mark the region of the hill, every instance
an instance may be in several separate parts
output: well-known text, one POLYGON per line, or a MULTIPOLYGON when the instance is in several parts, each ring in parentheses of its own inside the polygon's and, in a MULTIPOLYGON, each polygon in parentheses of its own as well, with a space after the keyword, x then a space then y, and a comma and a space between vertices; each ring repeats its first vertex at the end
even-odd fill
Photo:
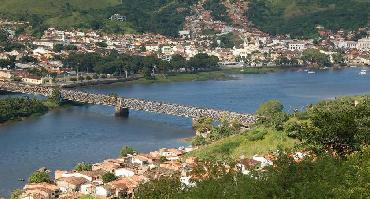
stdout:
POLYGON ((279 34, 290 34, 294 37, 314 37, 316 32, 315 27, 319 24, 331 30, 337 30, 342 28, 346 30, 355 30, 361 27, 369 26, 370 16, 370 0, 305 0, 251 0, 249 10, 247 13, 249 20, 252 22, 262 30, 274 35, 279 34))
POLYGON ((71 28, 83 28, 102 29, 108 32, 122 33, 143 32, 154 32, 166 35, 173 36, 177 35, 177 31, 181 29, 186 15, 190 13, 190 7, 196 0, 185 1, 187 0, 94 0, 61 0, 57 1, 51 0, 0 0, 0 12, 3 17, 19 20, 30 21, 36 30, 40 28, 40 31, 49 26, 66 29, 71 28), (114 14, 120 14, 126 17, 127 21, 110 21, 109 17, 114 14))

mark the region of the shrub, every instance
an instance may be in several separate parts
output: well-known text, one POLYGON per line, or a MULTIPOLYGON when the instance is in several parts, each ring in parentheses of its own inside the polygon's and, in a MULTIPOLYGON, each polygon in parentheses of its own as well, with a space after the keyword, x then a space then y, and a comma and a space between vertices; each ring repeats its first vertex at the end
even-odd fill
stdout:
POLYGON ((83 163, 79 163, 75 166, 75 170, 78 171, 91 171, 92 169, 92 164, 88 163, 87 163, 81 162, 83 163))
POLYGON ((110 172, 105 172, 107 173, 103 174, 102 179, 104 183, 108 183, 117 179, 115 175, 114 174, 110 172))
POLYGON ((192 145, 194 146, 198 146, 205 145, 207 143, 206 139, 202 136, 200 135, 195 136, 192 140, 192 145))
POLYGON ((125 157, 129 154, 131 154, 131 155, 135 153, 136 152, 134 148, 127 146, 125 146, 121 148, 120 153, 120 157, 125 157))
POLYGON ((88 76, 86 76, 86 80, 92 80, 92 77, 88 76))
POLYGON ((45 172, 39 171, 35 171, 35 173, 34 171, 30 177, 29 176, 28 182, 31 183, 35 183, 50 182, 50 178, 48 174, 45 172))

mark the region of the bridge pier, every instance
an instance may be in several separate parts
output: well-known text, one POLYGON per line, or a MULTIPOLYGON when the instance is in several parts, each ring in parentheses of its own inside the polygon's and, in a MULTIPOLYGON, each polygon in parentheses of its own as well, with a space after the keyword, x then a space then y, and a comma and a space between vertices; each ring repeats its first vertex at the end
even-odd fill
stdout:
POLYGON ((116 106, 115 111, 115 115, 118 117, 128 117, 129 115, 129 108, 122 107, 120 106, 116 106))

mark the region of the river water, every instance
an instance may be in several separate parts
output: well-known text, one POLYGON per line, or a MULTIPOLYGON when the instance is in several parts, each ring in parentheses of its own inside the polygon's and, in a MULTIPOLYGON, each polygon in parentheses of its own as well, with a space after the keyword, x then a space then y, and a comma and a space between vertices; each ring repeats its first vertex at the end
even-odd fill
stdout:
MULTIPOLYGON (((13 189, 22 187, 24 182, 18 182, 19 178, 27 179, 28 175, 34 170, 44 166, 50 169, 71 169, 77 162, 95 162, 117 156, 120 148, 124 145, 132 146, 140 151, 145 152, 163 147, 175 147, 188 145, 180 139, 192 136, 191 120, 158 114, 131 111, 129 118, 118 118, 114 116, 114 108, 97 105, 88 105, 68 108, 50 112, 42 116, 29 118, 23 121, 9 123, 0 126, 0 196, 7 196, 13 189)), ((288 71, 268 74, 250 75, 235 75, 233 80, 221 81, 199 81, 141 85, 120 84, 89 87, 83 88, 83 90, 99 93, 116 93, 122 96, 126 96, 184 104, 209 107, 249 113, 254 112, 260 103, 270 99, 277 99, 283 102, 287 111, 303 107, 308 104, 324 99, 331 99, 337 96, 370 93, 370 75, 359 76, 360 68, 349 68, 351 69, 318 71, 315 75, 302 71, 288 71)))

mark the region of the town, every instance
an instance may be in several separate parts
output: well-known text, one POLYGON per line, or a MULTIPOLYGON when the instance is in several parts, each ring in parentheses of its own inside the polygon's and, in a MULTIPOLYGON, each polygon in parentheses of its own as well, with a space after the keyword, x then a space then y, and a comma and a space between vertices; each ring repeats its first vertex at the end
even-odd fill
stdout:
MULTIPOLYGON (((24 199, 47 198, 78 198, 88 195, 97 198, 133 198, 136 188, 141 184, 152 180, 156 180, 170 176, 178 178, 179 182, 185 187, 190 187, 195 186, 194 179, 200 180, 207 177, 207 171, 203 174, 196 173, 192 172, 194 168, 201 166, 207 168, 207 162, 203 162, 194 157, 186 155, 197 148, 190 147, 183 147, 167 149, 165 148, 145 154, 139 154, 129 147, 123 147, 119 158, 115 159, 107 159, 102 162, 93 164, 87 163, 79 163, 74 170, 69 171, 55 170, 55 181, 46 180, 40 176, 45 175, 49 172, 46 168, 42 168, 34 172, 30 178, 31 182, 25 185, 19 198, 24 199), (33 184, 32 178, 39 179, 43 179, 46 181, 36 183, 37 179, 33 184)), ((231 165, 221 165, 226 169, 241 173, 248 176, 252 170, 263 170, 265 166, 273 166, 274 154, 268 154, 264 156, 255 155, 250 158, 241 157, 237 162, 233 168, 231 165)), ((297 152, 291 155, 297 162, 301 161, 307 154, 303 152, 297 152)))
MULTIPOLYGON (((45 30, 40 38, 28 34, 25 30, 30 26, 28 22, 0 20, 1 34, 0 41, 3 47, 0 53, 0 79, 4 81, 19 81, 29 84, 56 84, 63 85, 81 82, 91 82, 123 79, 140 77, 140 70, 142 75, 153 76, 157 73, 196 71, 196 66, 192 66, 192 70, 188 70, 184 65, 171 63, 180 60, 190 60, 200 54, 204 54, 217 59, 218 64, 217 68, 272 67, 304 66, 325 68, 332 65, 337 66, 370 65, 370 41, 368 28, 361 28, 356 31, 347 31, 341 30, 334 32, 326 29, 318 24, 316 28, 321 40, 307 39, 291 39, 289 35, 272 36, 262 32, 253 26, 248 25, 248 20, 239 12, 246 7, 238 4, 237 8, 229 8, 235 12, 229 13, 235 24, 242 24, 242 26, 235 27, 221 21, 214 20, 209 12, 200 5, 194 5, 194 16, 186 17, 184 27, 175 38, 153 33, 135 34, 110 34, 99 31, 89 30, 59 30, 51 27, 45 30), (132 66, 136 62, 130 62, 123 65, 117 62, 99 65, 86 61, 75 61, 76 57, 90 59, 101 59, 111 53, 128 56, 135 56, 141 59, 149 57, 158 61, 138 70, 132 66), (168 66, 169 64, 180 65, 175 67, 168 66), (93 57, 87 57, 87 53, 93 57)), ((109 20, 124 20, 124 16, 115 13, 109 20)))

